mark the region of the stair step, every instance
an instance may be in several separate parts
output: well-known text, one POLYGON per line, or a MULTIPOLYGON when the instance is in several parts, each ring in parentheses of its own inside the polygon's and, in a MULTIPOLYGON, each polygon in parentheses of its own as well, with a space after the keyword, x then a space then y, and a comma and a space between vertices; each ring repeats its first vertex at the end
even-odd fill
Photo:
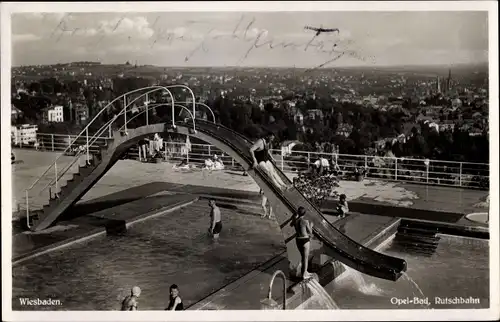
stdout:
POLYGON ((426 235, 434 235, 438 233, 438 231, 434 230, 434 231, 422 229, 415 228, 409 227, 399 227, 398 230, 399 231, 411 233, 415 234, 426 235))
POLYGON ((436 245, 439 243, 440 239, 435 239, 417 238, 409 236, 400 235, 396 235, 396 240, 399 242, 404 242, 420 244, 432 245, 436 245))
POLYGON ((437 227, 431 227, 419 225, 415 223, 403 223, 397 228, 402 229, 406 229, 414 231, 416 231, 424 233, 439 233, 439 228, 437 227))
POLYGON ((394 245, 397 246, 405 248, 413 249, 430 250, 435 250, 439 246, 438 244, 434 245, 427 245, 415 243, 405 243, 399 242, 394 245))
POLYGON ((420 256, 432 256, 436 251, 436 249, 424 249, 413 247, 408 247, 398 246, 401 247, 401 251, 405 252, 418 254, 420 256))
POLYGON ((399 236, 403 237, 416 239, 421 240, 438 240, 438 241, 442 238, 435 235, 429 236, 431 235, 426 235, 411 233, 398 231, 395 236, 399 236))

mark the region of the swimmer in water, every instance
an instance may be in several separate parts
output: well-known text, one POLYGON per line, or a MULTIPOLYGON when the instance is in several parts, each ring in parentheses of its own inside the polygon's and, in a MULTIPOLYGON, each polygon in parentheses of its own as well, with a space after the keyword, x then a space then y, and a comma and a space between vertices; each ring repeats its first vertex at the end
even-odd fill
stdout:
POLYGON ((336 209, 339 217, 342 218, 346 217, 346 216, 349 211, 348 204, 346 200, 346 196, 345 194, 341 194, 339 198, 339 201, 336 209))
POLYGON ((122 302, 122 306, 121 311, 132 311, 137 310, 138 303, 138 299, 141 293, 141 289, 137 286, 134 286, 131 290, 131 295, 128 295, 122 302))
POLYGON ((215 239, 219 239, 219 233, 220 233, 222 229, 221 214, 220 209, 216 204, 215 200, 214 199, 210 199, 209 201, 209 205, 211 209, 210 214, 210 226, 208 230, 210 236, 211 236, 215 239))
POLYGON ((177 285, 173 283, 170 287, 170 299, 169 304, 166 310, 175 310, 180 311, 184 310, 182 300, 179 295, 179 290, 177 285))
POLYGON ((293 216, 292 221, 290 225, 294 227, 296 232, 296 243, 299 251, 301 255, 301 276, 304 280, 312 276, 307 270, 308 266, 308 261, 310 250, 310 242, 311 236, 313 232, 312 230, 313 224, 308 221, 305 217, 306 211, 304 207, 300 206, 297 211, 296 215, 293 216))

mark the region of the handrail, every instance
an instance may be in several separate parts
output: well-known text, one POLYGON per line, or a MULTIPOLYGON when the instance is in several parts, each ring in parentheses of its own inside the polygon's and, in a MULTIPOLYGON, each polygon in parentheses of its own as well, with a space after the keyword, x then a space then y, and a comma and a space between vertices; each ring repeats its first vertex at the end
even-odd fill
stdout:
MULTIPOLYGON (((303 156, 307 156, 308 154, 312 155, 331 156, 348 156, 360 158, 363 157, 372 158, 378 158, 388 160, 394 160, 398 159, 398 161, 411 161, 424 162, 427 160, 424 158, 419 158, 421 159, 416 158, 400 157, 380 156, 374 155, 360 155, 348 154, 329 152, 304 151, 303 151, 291 151, 294 152, 299 153, 303 156)), ((461 161, 453 161, 443 160, 429 159, 430 162, 448 163, 461 164, 459 163, 466 164, 485 165, 489 165, 488 163, 484 163, 461 161)), ((281 153, 281 149, 270 149, 271 152, 277 153, 281 153)), ((299 156, 298 154, 294 156, 299 156)))
MULTIPOLYGON (((205 107, 209 110, 211 114, 213 119, 213 123, 216 123, 216 120, 215 115, 212 109, 207 105, 201 102, 197 102, 194 104, 197 104, 205 107)), ((182 101, 177 103, 181 103, 186 104, 190 102, 187 101, 182 101)))
MULTIPOLYGON (((26 191, 26 216, 28 228, 30 228, 29 219, 29 192, 54 166, 55 172, 55 179, 50 181, 40 192, 39 195, 48 187, 52 187, 54 180, 57 190, 57 184, 59 177, 62 177, 79 159, 82 154, 81 151, 77 153, 73 160, 63 171, 58 174, 57 171, 57 162, 76 142, 82 135, 84 133, 86 133, 87 140, 86 144, 87 162, 89 161, 89 146, 93 144, 96 140, 100 138, 101 133, 116 120, 122 113, 125 117, 125 128, 127 123, 126 119, 127 107, 142 97, 158 90, 166 90, 171 97, 172 105, 175 106, 175 101, 173 96, 168 87, 160 86, 151 86, 149 87, 142 88, 127 92, 116 98, 109 103, 98 112, 91 121, 87 123, 86 127, 82 130, 68 146, 54 161, 45 171, 42 175, 38 177, 26 191), (125 103, 123 109, 111 120, 105 123, 91 139, 92 143, 89 145, 88 130, 89 128, 98 117, 109 107, 120 98, 125 98, 125 103), (142 90, 153 89, 136 98, 127 105, 126 96, 142 90)), ((172 107, 172 115, 174 118, 174 110, 172 107)), ((175 122, 173 118, 172 123, 175 128, 175 122)), ((193 125, 195 128, 194 120, 193 116, 193 125)), ((194 98, 194 93, 190 90, 193 96, 194 98)), ((168 86, 172 88, 176 86, 168 86)))
POLYGON ((168 88, 184 88, 188 90, 191 93, 193 106, 193 110, 192 115, 196 115, 195 111, 196 109, 196 99, 194 93, 191 88, 185 85, 181 84, 176 84, 172 85, 165 86, 168 88))
MULTIPOLYGON (((87 143, 87 151, 89 146, 91 146, 100 136, 114 121, 118 120, 119 116, 127 114, 126 113, 127 108, 135 102, 142 97, 159 90, 162 89, 166 90, 170 95, 173 101, 173 96, 169 90, 164 88, 159 87, 151 90, 137 97, 133 100, 124 106, 120 111, 115 117, 104 124, 94 135, 90 140, 94 140, 90 143, 87 143)), ((58 178, 62 177, 79 159, 82 153, 79 152, 75 156, 72 162, 68 165, 67 165, 65 169, 56 175, 56 178, 48 183, 40 192, 40 194, 48 187, 53 185, 54 180, 56 184, 56 190, 57 188, 57 182, 58 178)), ((75 142, 78 137, 73 141, 75 142)))
MULTIPOLYGON (((42 188, 39 194, 40 194, 45 191, 46 188, 47 190, 47 187, 52 187, 54 184, 54 180, 57 185, 57 180, 66 174, 69 169, 78 161, 79 161, 79 157, 84 153, 79 151, 78 151, 76 155, 74 156, 73 161, 68 164, 64 169, 64 170, 58 173, 56 178, 55 178, 48 183, 47 184, 44 188, 42 188)), ((106 123, 101 129, 99 129, 100 134, 106 130, 106 127, 110 126, 117 118, 114 118, 106 123)), ((95 138, 89 145, 90 146, 99 138, 95 138)), ((57 190, 57 186, 56 184, 56 188, 57 190)), ((118 116, 121 115, 120 113, 118 116)))
MULTIPOLYGON (((78 159, 77 156, 80 156, 84 153, 80 153, 75 156, 75 157, 73 162, 62 171, 58 173, 58 176, 61 177, 65 174, 78 159)), ((176 103, 172 104, 175 106, 179 106, 187 111, 193 119, 193 129, 196 134, 196 129, 194 121, 194 117, 191 112, 188 108, 182 105, 176 103)), ((144 110, 137 114, 133 117, 127 120, 127 123, 122 126, 119 130, 120 131, 129 123, 138 116, 145 112, 147 110, 144 110)), ((149 109, 151 109, 158 106, 169 105, 173 105, 170 103, 159 103, 157 104, 151 104, 155 106, 153 106, 149 108, 148 105, 142 105, 145 106, 149 109)), ((100 129, 100 133, 101 132, 105 131, 107 126, 108 126, 118 118, 115 118, 114 120, 108 121, 109 125, 104 126, 100 129)), ((42 193, 47 187, 51 186, 52 188, 54 179, 45 186, 41 191, 42 193)), ((97 138, 90 144, 91 146, 97 139, 97 138)), ((120 113, 118 116, 121 115, 120 113)))
POLYGON ((159 89, 163 88, 165 87, 157 86, 149 86, 151 87, 147 87, 134 90, 121 95, 113 100, 101 109, 87 125, 76 137, 69 145, 54 161, 41 176, 39 176, 31 186, 27 189, 26 190, 30 191, 34 186, 34 185, 40 181, 42 177, 44 177, 61 156, 63 156, 68 150, 76 141, 80 136, 87 131, 89 127, 103 112, 105 110, 110 107, 113 103, 122 98, 126 96, 143 90, 152 88, 159 89))
MULTIPOLYGON (((169 103, 160 103, 156 104, 152 104, 156 106, 151 107, 147 107, 144 111, 142 111, 132 117, 128 122, 132 121, 134 119, 140 115, 141 115, 150 109, 160 106, 165 106, 172 105, 169 103)), ((178 106, 186 110, 189 114, 193 120, 193 129, 196 133, 196 129, 194 121, 195 119, 194 115, 192 113, 186 106, 177 103, 176 101, 175 106, 178 106)), ((122 126, 123 127, 118 130, 120 130, 124 127, 122 126)))

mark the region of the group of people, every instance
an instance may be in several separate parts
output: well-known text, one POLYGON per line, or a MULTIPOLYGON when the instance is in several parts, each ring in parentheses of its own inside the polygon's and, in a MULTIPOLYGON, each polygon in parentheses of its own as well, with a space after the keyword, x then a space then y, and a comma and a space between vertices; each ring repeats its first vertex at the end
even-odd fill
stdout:
MULTIPOLYGON (((134 286, 131 290, 131 294, 124 298, 121 304, 121 311, 133 311, 138 310, 138 303, 141 292, 140 287, 134 286)), ((184 306, 181 298, 179 295, 179 287, 175 284, 170 285, 170 297, 168 306, 164 309, 167 310, 180 311, 184 310, 184 306)))
MULTIPOLYGON (((271 161, 272 157, 270 153, 270 145, 276 136, 270 131, 267 135, 256 141, 250 149, 250 153, 253 160, 253 169, 260 167, 277 188, 284 192, 290 189, 293 185, 286 184, 271 161)), ((313 223, 305 218, 306 212, 305 208, 300 206, 297 211, 293 216, 290 225, 295 228, 296 234, 296 244, 301 255, 301 278, 306 279, 312 275, 308 272, 308 262, 310 251, 310 243, 313 232, 313 223)), ((339 218, 344 218, 349 211, 346 194, 341 194, 335 210, 339 218)), ((330 172, 330 165, 327 159, 321 158, 314 163, 317 172, 321 174, 326 171, 330 172)), ((272 217, 272 208, 269 206, 269 213, 266 208, 267 200, 262 190, 259 191, 262 197, 262 206, 264 210, 264 216, 272 217)), ((335 163, 334 164, 334 171, 341 171, 335 163)))
POLYGON ((204 165, 204 169, 212 171, 213 170, 223 170, 224 168, 224 164, 222 160, 216 155, 215 153, 213 157, 206 160, 205 159, 204 165))
POLYGON ((157 155, 164 150, 163 140, 158 133, 155 133, 152 139, 147 137, 142 139, 138 142, 139 152, 139 161, 148 161, 149 158, 157 155))
MULTIPOLYGON (((209 236, 215 240, 219 238, 219 235, 222 229, 222 225, 221 214, 220 208, 216 204, 215 199, 209 199, 210 215, 210 221, 208 231, 209 236)), ((121 311, 132 311, 138 309, 138 300, 141 294, 141 290, 139 286, 134 286, 131 290, 131 294, 125 297, 122 303, 121 311)), ((179 295, 179 287, 175 284, 170 285, 170 300, 168 305, 165 310, 184 310, 184 306, 181 298, 179 295)))

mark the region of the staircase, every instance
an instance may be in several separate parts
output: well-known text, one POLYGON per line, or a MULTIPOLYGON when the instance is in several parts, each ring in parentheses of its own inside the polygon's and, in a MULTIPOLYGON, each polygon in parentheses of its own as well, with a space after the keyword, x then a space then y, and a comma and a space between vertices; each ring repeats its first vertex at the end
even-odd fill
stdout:
POLYGON ((411 222, 402 221, 394 238, 394 246, 402 248, 406 251, 410 251, 425 256, 432 256, 439 245, 440 237, 436 235, 440 232, 436 229, 427 229, 411 223, 411 222))
POLYGON ((168 106, 172 116, 171 121, 173 128, 175 123, 174 107, 180 107, 188 111, 189 115, 196 115, 193 102, 193 113, 184 106, 175 104, 174 97, 168 88, 184 88, 190 91, 194 100, 194 94, 191 89, 183 85, 177 85, 161 86, 155 85, 131 91, 116 98, 100 110, 82 131, 54 161, 47 169, 25 192, 26 220, 22 220, 22 225, 33 231, 39 231, 47 228, 55 222, 68 208, 79 200, 119 159, 130 147, 136 144, 142 137, 156 133, 163 133, 166 129, 165 123, 149 125, 148 110, 162 106, 168 106), (101 114, 119 100, 124 100, 124 105, 120 112, 107 122, 93 135, 89 135, 89 128, 96 128, 95 122, 101 118, 101 114), (170 97, 170 102, 165 102, 149 104, 148 94, 157 91, 167 91, 170 97), (129 107, 140 98, 145 98, 144 110, 137 114, 131 115, 129 107), (146 125, 129 131, 126 126, 133 120, 137 124, 137 117, 145 114, 146 125), (48 195, 49 202, 40 209, 33 209, 41 204, 39 197, 46 200, 48 195), (84 147, 74 155, 71 147, 84 147), (67 180, 62 177, 73 172, 67 180), (85 164, 81 164, 81 157, 85 157, 85 164), (135 99, 127 100, 133 94, 135 99), (68 156, 74 156, 68 162, 68 156), (76 172, 71 169, 77 167, 76 172))
MULTIPOLYGON (((107 161, 112 153, 113 140, 111 137, 106 144, 99 146, 99 151, 89 154, 89 158, 83 166, 79 164, 77 172, 72 174, 69 180, 64 181, 58 180, 57 188, 53 184, 49 190, 49 203, 45 205, 40 209, 33 210, 29 213, 28 222, 28 227, 33 230, 41 230, 46 228, 52 223, 54 219, 60 216, 62 212, 83 196, 92 186, 92 182, 96 182, 106 173, 102 171, 103 166, 103 160, 107 161)), ((75 156, 75 159, 81 158, 82 154, 80 153, 75 156)))

